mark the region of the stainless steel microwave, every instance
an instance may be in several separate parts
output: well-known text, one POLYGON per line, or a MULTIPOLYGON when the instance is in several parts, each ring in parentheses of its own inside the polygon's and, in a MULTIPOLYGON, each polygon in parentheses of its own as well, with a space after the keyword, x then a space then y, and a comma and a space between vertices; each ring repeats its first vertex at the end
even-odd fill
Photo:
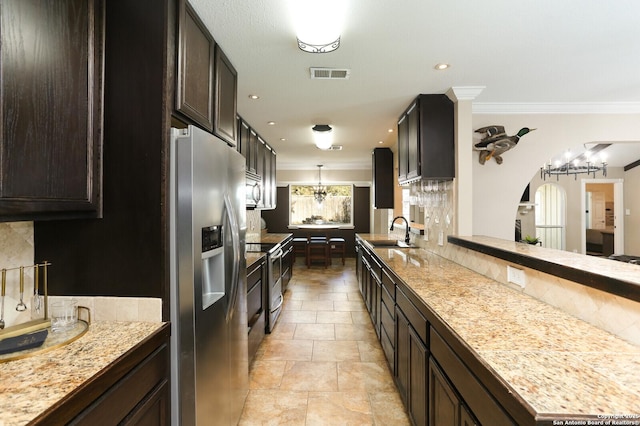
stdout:
POLYGON ((246 208, 253 209, 260 206, 262 202, 263 191, 262 180, 261 176, 251 172, 247 171, 246 174, 246 208))

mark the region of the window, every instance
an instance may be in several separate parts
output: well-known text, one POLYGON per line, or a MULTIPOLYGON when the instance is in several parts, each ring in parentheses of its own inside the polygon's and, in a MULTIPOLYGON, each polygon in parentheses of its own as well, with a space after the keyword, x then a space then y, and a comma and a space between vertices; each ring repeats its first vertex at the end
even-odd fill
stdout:
POLYGON ((536 207, 535 214, 536 236, 542 240, 542 246, 545 247, 565 250, 565 195, 562 188, 553 184, 544 184, 537 189, 535 196, 535 201, 536 207))
POLYGON ((313 194, 315 185, 289 185, 290 195, 290 200, 289 221, 290 225, 353 225, 353 185, 324 185, 327 195, 323 202, 317 203, 313 194))

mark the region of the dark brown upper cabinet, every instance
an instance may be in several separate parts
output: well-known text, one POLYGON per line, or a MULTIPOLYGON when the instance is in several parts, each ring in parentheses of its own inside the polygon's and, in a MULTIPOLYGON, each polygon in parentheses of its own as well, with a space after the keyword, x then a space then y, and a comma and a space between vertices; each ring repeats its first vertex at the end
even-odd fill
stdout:
POLYGON ((216 45, 215 52, 215 103, 214 126, 214 133, 228 143, 235 145, 237 144, 237 128, 236 124, 237 104, 237 72, 222 50, 219 45, 216 45))
POLYGON ((103 112, 104 2, 100 0, 65 0, 47 1, 3 0, 0 9, 0 112, 0 221, 87 217, 101 216, 103 112))
POLYGON ((393 152, 388 148, 374 148, 372 155, 373 201, 373 208, 381 208, 390 209, 394 208, 393 167, 393 152))
POLYGON ((214 131, 214 104, 213 100, 214 88, 214 74, 215 42, 212 36, 194 10, 187 1, 179 1, 177 65, 176 104, 176 110, 208 131, 214 131))
POLYGON ((400 117, 398 123, 398 176, 400 184, 406 184, 416 180, 424 179, 449 180, 455 178, 454 112, 453 103, 446 95, 432 94, 422 94, 417 97, 400 117))

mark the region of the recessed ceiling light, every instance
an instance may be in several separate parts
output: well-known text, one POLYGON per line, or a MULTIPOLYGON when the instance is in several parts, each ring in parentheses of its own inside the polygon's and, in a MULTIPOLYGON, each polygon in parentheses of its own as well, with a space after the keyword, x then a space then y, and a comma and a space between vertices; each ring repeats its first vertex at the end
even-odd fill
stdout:
POLYGON ((267 124, 271 126, 275 125, 276 123, 273 121, 269 121, 267 124))
POLYGON ((383 144, 383 141, 378 141, 378 144, 383 144))
POLYGON ((437 70, 444 70, 450 67, 450 65, 445 63, 437 63, 434 68, 437 70))
POLYGON ((394 130, 391 128, 389 128, 388 131, 388 133, 393 133, 394 130))
POLYGON ((251 94, 250 93, 249 98, 255 100, 259 99, 259 97, 260 96, 251 94))
POLYGON ((280 138, 281 141, 286 141, 286 138, 280 138))

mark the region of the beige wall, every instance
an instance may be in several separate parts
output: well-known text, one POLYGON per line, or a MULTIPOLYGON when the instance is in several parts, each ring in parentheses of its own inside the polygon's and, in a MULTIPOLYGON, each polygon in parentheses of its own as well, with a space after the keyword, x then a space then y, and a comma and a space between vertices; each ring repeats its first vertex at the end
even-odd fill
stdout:
POLYGON ((473 168, 473 234, 491 236, 506 239, 512 239, 514 222, 517 212, 517 207, 523 190, 532 177, 539 173, 540 168, 550 157, 576 147, 581 147, 584 143, 620 141, 640 141, 640 128, 637 123, 639 118, 637 114, 531 114, 527 115, 519 114, 474 114, 473 119, 474 128, 490 125, 504 125, 510 135, 517 133, 522 126, 538 129, 523 137, 517 146, 503 155, 504 161, 501 166, 492 161, 484 165, 479 164, 476 153, 473 168))
POLYGON ((626 211, 624 218, 625 234, 625 254, 640 256, 640 198, 638 188, 640 188, 640 165, 625 172, 625 182, 624 186, 625 210, 628 210, 628 216, 626 211))

